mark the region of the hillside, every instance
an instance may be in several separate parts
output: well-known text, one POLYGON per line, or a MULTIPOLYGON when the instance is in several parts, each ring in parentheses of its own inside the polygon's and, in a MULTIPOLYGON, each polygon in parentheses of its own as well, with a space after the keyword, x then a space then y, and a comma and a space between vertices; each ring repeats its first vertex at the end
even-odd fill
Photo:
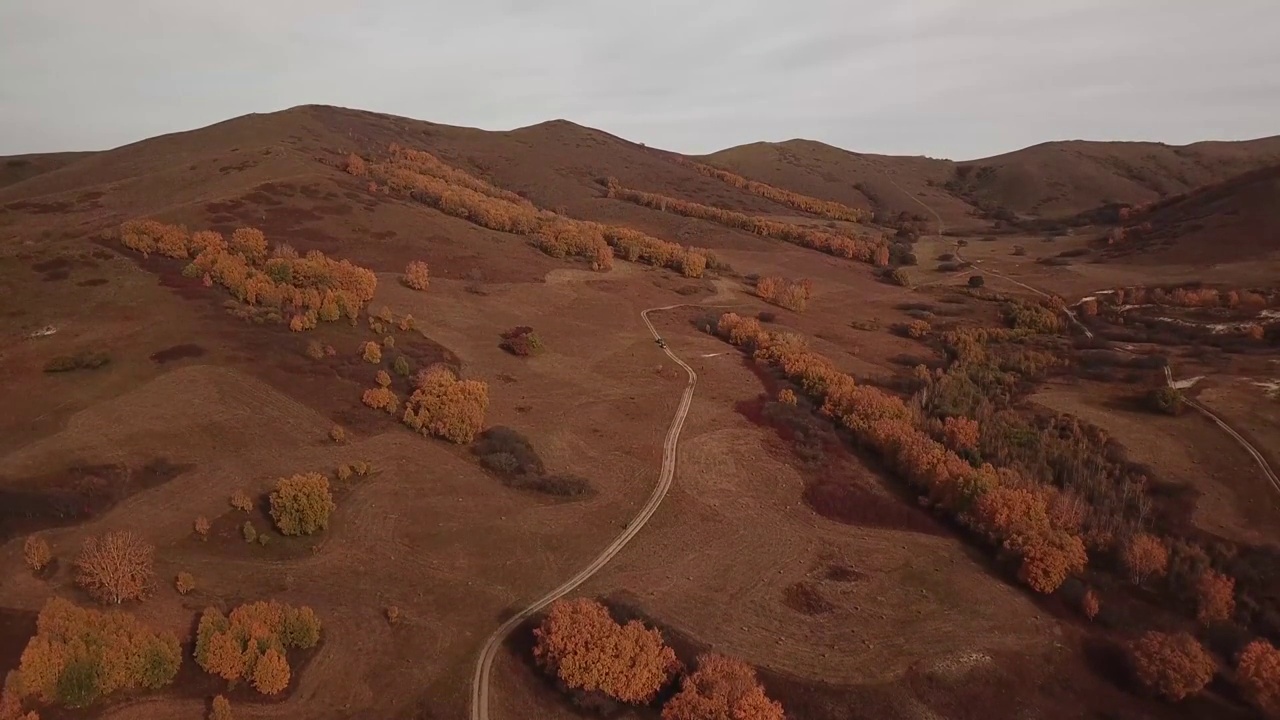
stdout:
POLYGON ((1144 212, 1135 213, 1127 221, 1123 239, 1105 249, 1107 255, 1131 262, 1151 264, 1212 264, 1262 259, 1280 251, 1280 164, 1241 174, 1226 181, 1210 185, 1160 201, 1144 212))
POLYGON ((88 152, 66 152, 58 153, 30 154, 0 157, 0 188, 20 182, 78 161, 92 154, 88 152))
POLYGON ((920 211, 920 207, 901 193, 890 181, 928 202, 951 225, 969 224, 978 207, 995 213, 1003 209, 1013 217, 1060 218, 1092 209, 1106 202, 1143 203, 1221 181, 1248 170, 1280 162, 1279 136, 1242 142, 1202 142, 1179 147, 1155 143, 1064 141, 1045 143, 998 156, 961 162, 855 153, 807 140, 744 145, 704 156, 707 162, 768 182, 859 206, 886 210, 888 214, 920 211))

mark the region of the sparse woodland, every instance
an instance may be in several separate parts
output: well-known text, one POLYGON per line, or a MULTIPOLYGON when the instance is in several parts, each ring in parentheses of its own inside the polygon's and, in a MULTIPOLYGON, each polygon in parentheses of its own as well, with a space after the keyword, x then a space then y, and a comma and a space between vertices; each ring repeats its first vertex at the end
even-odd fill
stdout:
POLYGON ((719 180, 736 188, 744 190, 782 205, 804 212, 816 215, 832 220, 859 223, 869 219, 869 212, 849 207, 837 202, 810 197, 748 179, 730 172, 694 161, 678 155, 676 159, 677 164, 688 167, 705 176, 719 180))
POLYGON ((263 695, 275 695, 285 691, 291 679, 291 669, 286 654, 291 649, 310 649, 320 641, 321 623, 309 607, 294 607, 276 602, 258 602, 236 607, 228 616, 213 608, 206 609, 200 617, 194 653, 197 664, 209 673, 232 683, 243 679, 263 695))
POLYGON ((772 276, 760 277, 756 282, 755 289, 757 296, 770 303, 797 312, 803 312, 806 308, 812 293, 813 286, 811 280, 805 279, 795 281, 780 277, 772 276))

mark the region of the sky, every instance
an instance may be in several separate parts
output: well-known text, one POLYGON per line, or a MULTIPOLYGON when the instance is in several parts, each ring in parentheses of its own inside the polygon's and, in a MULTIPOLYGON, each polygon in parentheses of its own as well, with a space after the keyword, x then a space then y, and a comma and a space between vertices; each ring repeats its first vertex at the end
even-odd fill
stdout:
POLYGON ((1280 4, 1274 0, 1054 0, 640 0, 217 0, 0 0, 0 154, 105 149, 254 112, 269 112, 304 104, 330 104, 487 129, 509 129, 562 118, 664 149, 699 154, 749 142, 807 138, 861 152, 973 159, 1057 139, 1150 140, 1179 144, 1206 139, 1244 139, 1280 134, 1280 4))

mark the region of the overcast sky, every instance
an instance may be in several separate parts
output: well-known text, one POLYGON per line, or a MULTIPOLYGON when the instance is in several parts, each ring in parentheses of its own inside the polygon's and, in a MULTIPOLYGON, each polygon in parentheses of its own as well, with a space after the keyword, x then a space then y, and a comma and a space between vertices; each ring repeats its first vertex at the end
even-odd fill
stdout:
POLYGON ((1055 0, 628 0, 0 0, 0 154, 107 148, 244 114, 320 102, 460 125, 504 130, 560 117, 662 148, 698 154, 757 140, 816 139, 856 151, 971 159, 1054 139, 1149 139, 1178 144, 1203 139, 1240 139, 1280 134, 1280 3, 1275 0, 1055 0))

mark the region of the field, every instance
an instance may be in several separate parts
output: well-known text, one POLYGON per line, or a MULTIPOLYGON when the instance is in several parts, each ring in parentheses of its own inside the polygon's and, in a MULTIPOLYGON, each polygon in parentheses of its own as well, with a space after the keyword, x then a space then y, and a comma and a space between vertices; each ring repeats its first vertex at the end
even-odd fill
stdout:
MULTIPOLYGON (((709 651, 745 661, 791 718, 1245 718, 1255 711, 1237 683, 1236 652, 1249 639, 1280 641, 1279 491, 1243 444, 1280 467, 1280 325, 1275 250, 1208 256, 1188 250, 1258 226, 1269 186, 1230 178, 1276 160, 1268 140, 1242 151, 1196 146, 1194 171, 1160 164, 1117 181, 1098 157, 1135 158, 1104 143, 1078 150, 1076 166, 1038 149, 971 163, 858 155, 811 143, 760 144, 687 159, 561 121, 496 134, 338 108, 313 106, 242 118, 101 153, 7 158, 0 193, 0 335, 0 674, 19 669, 39 611, 53 595, 95 608, 78 581, 77 557, 89 539, 129 530, 154 547, 154 588, 123 610, 182 642, 182 665, 162 690, 122 689, 74 709, 27 693, 22 706, 52 718, 202 718, 213 695, 227 695, 238 718, 476 718, 470 690, 483 645, 496 628, 591 563, 620 533, 637 531, 611 561, 567 595, 601 600, 615 617, 656 627, 684 664, 709 651), (991 462, 1037 498, 1079 497, 1088 520, 1061 526, 1087 540, 1089 561, 1044 589, 1020 573, 1023 548, 921 471, 880 427, 820 410, 845 378, 910 410, 898 423, 974 473, 991 462), (318 646, 287 652, 292 677, 278 694, 211 676, 193 657, 199 613, 267 600, 312 608, 322 627, 318 646), (464 431, 452 442, 401 423, 417 371, 440 367, 488 386, 479 430, 515 431, 537 455, 538 472, 501 470, 464 431), (1179 704, 1150 696, 1127 668, 1126 645, 1147 630, 1192 632, 1214 656, 1215 680, 1179 704), (302 472, 326 475, 336 508, 320 533, 284 536, 269 510, 276 481, 302 472), (1194 549, 1235 581, 1232 613, 1200 624, 1181 561, 1194 549), (664 439, 687 383, 677 357, 698 376, 675 454, 671 487, 648 522, 632 527, 664 469, 664 439), (1121 555, 1136 534, 1154 534, 1175 555, 1167 575, 1131 582, 1121 555), (313 274, 337 273, 325 299, 243 300, 303 286, 313 274), (392 415, 361 402, 381 369, 399 404, 392 415), (1145 403, 1172 379, 1187 404, 1180 414, 1157 414, 1145 403), (723 313, 761 320, 761 334, 743 341, 717 325, 723 313), (206 229, 232 239, 215 266, 191 243, 206 229), (1092 479, 1140 488, 1116 511, 1092 479), (1032 198, 1022 175, 1040 167, 1057 195, 1032 198), (946 419, 976 421, 977 441, 956 441, 946 419), (242 226, 263 231, 262 258, 235 239, 242 226), (31 570, 27 540, 46 541, 53 560, 31 570), (1106 199, 1128 203, 1124 221, 1094 216, 1106 199), (404 276, 414 260, 430 266, 425 292, 404 276), (538 341, 526 354, 509 341, 523 325, 538 341), (1036 431, 1041 454, 1004 437, 1036 431), (1114 539, 1089 536, 1101 520, 1118 522, 1114 539), (1096 618, 1081 610, 1086 590, 1102 599, 1096 618), (718 177, 701 162, 771 186, 718 177), (179 572, 193 575, 194 590, 174 589, 179 572), (1208 419, 1202 406, 1240 435, 1239 441, 1208 419), (1077 471, 1089 457, 1106 458, 1102 469, 1077 471)), ((487 678, 488 717, 578 718, 598 698, 558 686, 533 660, 538 612, 502 640, 487 678)), ((671 685, 654 700, 616 708, 619 718, 657 718, 671 685)))

